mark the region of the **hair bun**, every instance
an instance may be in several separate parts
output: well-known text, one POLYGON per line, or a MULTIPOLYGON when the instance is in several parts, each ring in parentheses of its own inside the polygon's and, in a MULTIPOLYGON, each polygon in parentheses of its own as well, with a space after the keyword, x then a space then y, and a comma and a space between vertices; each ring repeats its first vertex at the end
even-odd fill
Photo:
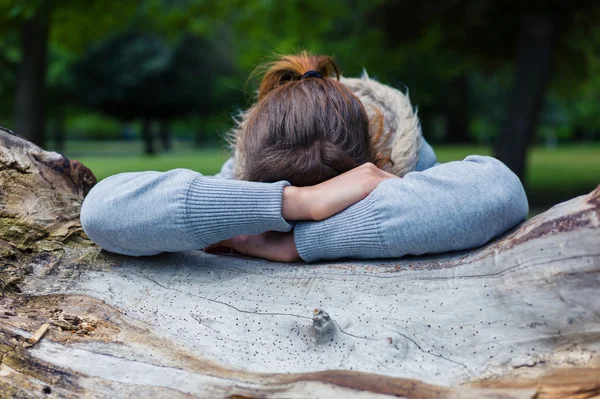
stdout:
POLYGON ((339 80, 339 70, 333 58, 328 56, 320 56, 312 55, 305 51, 297 55, 293 55, 283 56, 271 63, 267 65, 267 70, 261 82, 259 90, 259 99, 261 99, 275 88, 292 81, 297 81, 313 77, 324 78, 334 78, 339 80))

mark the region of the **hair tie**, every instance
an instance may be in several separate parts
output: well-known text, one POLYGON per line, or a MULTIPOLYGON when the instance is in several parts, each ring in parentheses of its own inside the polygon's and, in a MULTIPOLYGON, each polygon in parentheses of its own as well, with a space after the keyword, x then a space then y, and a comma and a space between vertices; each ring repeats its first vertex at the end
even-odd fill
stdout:
POLYGON ((302 79, 313 77, 318 78, 322 78, 322 76, 320 72, 313 70, 309 70, 302 75, 301 78, 302 79))

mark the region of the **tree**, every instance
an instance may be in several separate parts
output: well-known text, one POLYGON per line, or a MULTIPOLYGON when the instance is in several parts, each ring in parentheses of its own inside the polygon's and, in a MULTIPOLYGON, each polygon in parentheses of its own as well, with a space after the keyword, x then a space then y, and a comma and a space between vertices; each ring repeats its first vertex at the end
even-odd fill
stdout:
POLYGON ((17 36, 13 33, 0 37, 0 93, 3 93, 0 97, 0 119, 8 120, 12 118, 12 111, 14 103, 15 87, 18 63, 17 36))
POLYGON ((21 58, 18 69, 15 106, 15 128, 23 133, 25 137, 30 137, 35 143, 44 144, 44 127, 45 121, 44 106, 45 74, 47 63, 48 40, 49 34, 49 21, 50 5, 46 2, 42 2, 33 12, 32 16, 24 21, 20 29, 21 49, 21 58))
POLYGON ((152 97, 159 93, 151 93, 148 89, 150 81, 158 82, 158 78, 168 69, 172 61, 172 51, 162 39, 150 34, 139 34, 131 32, 111 38, 89 49, 75 67, 76 81, 80 97, 84 104, 125 121, 130 121, 138 118, 142 119, 142 136, 146 146, 145 153, 150 154, 155 153, 151 128, 151 121, 157 98, 152 97))
POLYGON ((563 17, 562 13, 555 11, 554 15, 542 11, 529 15, 522 15, 520 19, 521 26, 518 41, 518 50, 514 84, 507 109, 503 129, 496 143, 494 153, 496 157, 508 166, 524 181, 528 151, 533 139, 550 78, 551 61, 554 44, 553 44, 557 21, 563 17))
POLYGON ((45 101, 47 113, 47 118, 51 123, 53 133, 52 138, 54 141, 54 149, 59 152, 64 152, 66 139, 66 120, 68 111, 73 108, 77 107, 77 91, 72 70, 74 61, 72 56, 68 52, 60 51, 56 48, 51 48, 49 56, 49 64, 46 75, 46 96, 45 101))
POLYGON ((189 35, 181 38, 175 48, 171 48, 164 39, 150 33, 129 32, 106 40, 91 48, 83 57, 76 66, 77 87, 82 101, 91 107, 125 121, 142 119, 142 135, 146 144, 145 153, 150 154, 155 152, 153 144, 154 140, 151 130, 151 121, 160 121, 161 138, 165 149, 169 148, 168 124, 172 119, 191 114, 205 114, 213 112, 218 104, 214 99, 216 78, 231 69, 230 65, 215 51, 211 42, 203 38, 189 35))
POLYGON ((45 142, 45 99, 47 58, 50 41, 59 41, 60 45, 68 48, 81 49, 87 41, 93 40, 104 33, 109 29, 122 24, 128 20, 135 10, 135 4, 129 2, 94 0, 83 2, 75 0, 1 0, 0 5, 0 34, 18 32, 20 52, 17 75, 14 125, 21 134, 42 146, 45 142))
POLYGON ((414 40, 425 31, 438 28, 442 33, 437 48, 453 51, 483 70, 495 70, 513 62, 515 66, 512 94, 506 107, 505 122, 495 146, 495 155, 504 162, 523 180, 525 171, 527 151, 532 141, 543 102, 549 86, 551 71, 555 74, 556 81, 560 82, 560 77, 568 76, 572 86, 584 80, 589 65, 587 55, 597 33, 595 27, 600 21, 600 7, 592 2, 567 3, 560 1, 524 3, 515 1, 461 2, 450 0, 434 3, 414 3, 387 0, 376 12, 376 22, 384 30, 389 43, 414 40), (397 23, 401 15, 403 23, 397 23))
POLYGON ((573 92, 560 96, 559 101, 570 117, 570 122, 573 127, 573 139, 582 141, 585 140, 589 141, 600 139, 600 113, 598 113, 598 104, 600 104, 600 54, 590 51, 589 62, 591 66, 590 74, 590 78, 582 88, 582 90, 573 92))

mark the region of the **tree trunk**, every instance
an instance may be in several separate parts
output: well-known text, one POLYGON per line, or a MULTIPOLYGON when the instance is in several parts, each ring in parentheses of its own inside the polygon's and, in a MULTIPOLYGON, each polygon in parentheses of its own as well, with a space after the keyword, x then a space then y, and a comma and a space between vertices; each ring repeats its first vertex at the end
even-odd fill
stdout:
POLYGON ((514 85, 507 109, 506 120, 495 147, 495 156, 509 167, 524 183, 528 149, 532 141, 537 125, 541 108, 548 87, 553 42, 552 38, 554 23, 550 17, 545 15, 529 15, 522 18, 522 23, 514 85))
POLYGON ((42 397, 51 393, 57 397, 247 397, 444 398, 579 398, 600 395, 600 252, 600 187, 590 194, 560 204, 483 247, 469 251, 399 259, 287 265, 249 258, 207 254, 201 251, 135 258, 102 252, 82 232, 78 217, 79 205, 94 182, 93 174, 79 163, 51 154, 5 131, 0 131, 0 256, 0 391, 8 397, 42 397), (27 340, 45 323, 51 324, 48 333, 33 348, 27 340))
POLYGON ((452 93, 449 96, 449 103, 447 107, 446 120, 447 120, 445 142, 452 144, 463 144, 473 142, 469 134, 469 82, 467 74, 463 73, 454 80, 452 93))
POLYGON ((159 133, 163 150, 165 152, 169 152, 171 149, 171 136, 169 128, 169 121, 164 119, 159 121, 159 133))
POLYGON ((580 143, 585 142, 588 137, 589 136, 588 131, 585 127, 578 125, 577 124, 574 128, 573 136, 573 140, 580 143))
POLYGON ((21 30, 21 57, 18 68, 15 107, 15 128, 22 135, 38 145, 45 145, 45 127, 44 98, 46 70, 49 26, 49 8, 47 2, 43 1, 33 17, 24 23, 21 30))
POLYGON ((64 107, 58 106, 55 111, 54 118, 54 150, 62 154, 65 150, 66 129, 65 124, 65 114, 64 107))
POLYGON ((142 124, 142 137, 144 142, 145 148, 145 155, 155 155, 154 140, 154 136, 152 130, 152 124, 150 118, 144 118, 142 124))

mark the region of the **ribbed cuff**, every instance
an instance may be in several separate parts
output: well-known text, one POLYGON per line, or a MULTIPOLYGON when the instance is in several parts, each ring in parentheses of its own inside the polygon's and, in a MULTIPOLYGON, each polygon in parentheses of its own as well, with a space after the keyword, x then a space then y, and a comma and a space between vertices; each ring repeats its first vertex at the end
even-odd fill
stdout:
POLYGON ((251 234, 258 234, 268 231, 278 231, 287 232, 294 227, 284 219, 281 214, 283 189, 290 184, 285 181, 274 183, 261 183, 200 177, 191 182, 187 195, 184 225, 188 230, 196 243, 213 243, 240 235, 251 234))
POLYGON ((315 222, 298 222, 294 229, 295 242, 299 254, 304 261, 310 262, 333 259, 348 258, 379 258, 386 257, 381 244, 378 233, 378 225, 373 210, 373 198, 370 196, 342 212, 323 221, 315 222))

